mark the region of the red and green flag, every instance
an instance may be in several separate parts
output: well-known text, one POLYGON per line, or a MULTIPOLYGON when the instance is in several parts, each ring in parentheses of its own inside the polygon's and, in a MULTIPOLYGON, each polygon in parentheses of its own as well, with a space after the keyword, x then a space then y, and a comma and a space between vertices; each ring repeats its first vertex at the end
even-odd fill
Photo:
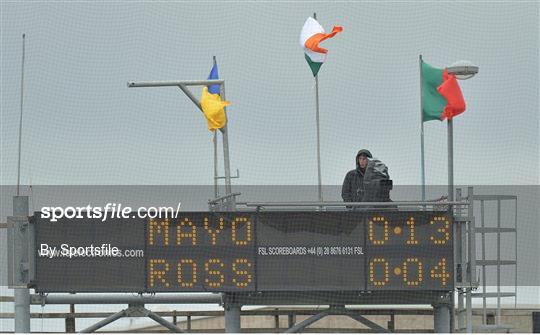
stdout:
POLYGON ((455 76, 448 73, 447 69, 442 69, 436 68, 422 61, 421 64, 421 79, 422 83, 421 87, 422 101, 422 122, 434 120, 442 121, 445 119, 451 119, 465 111, 466 105, 459 85, 455 76))

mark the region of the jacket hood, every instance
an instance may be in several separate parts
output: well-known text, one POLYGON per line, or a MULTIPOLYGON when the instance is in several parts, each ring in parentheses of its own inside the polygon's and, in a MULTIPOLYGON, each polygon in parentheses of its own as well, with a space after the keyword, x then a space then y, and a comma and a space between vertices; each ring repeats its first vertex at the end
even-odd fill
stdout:
POLYGON ((363 149, 359 150, 355 158, 355 162, 357 170, 358 169, 360 169, 360 167, 358 163, 358 158, 360 155, 364 155, 368 157, 368 158, 372 158, 372 155, 370 151, 366 149, 363 149))

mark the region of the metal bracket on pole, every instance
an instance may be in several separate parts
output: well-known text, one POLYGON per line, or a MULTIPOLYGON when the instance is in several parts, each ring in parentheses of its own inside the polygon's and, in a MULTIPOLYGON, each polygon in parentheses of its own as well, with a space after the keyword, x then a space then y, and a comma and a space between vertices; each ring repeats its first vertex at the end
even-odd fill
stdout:
POLYGON ((28 217, 20 216, 12 216, 7 218, 8 226, 8 275, 8 284, 9 288, 27 288, 27 284, 29 283, 29 252, 28 248, 29 244, 28 231, 28 217))
POLYGON ((222 85, 225 81, 221 79, 217 79, 213 80, 192 80, 170 81, 141 81, 139 82, 131 81, 127 83, 128 88, 147 87, 153 87, 176 86, 182 86, 180 85, 189 86, 199 86, 222 85))

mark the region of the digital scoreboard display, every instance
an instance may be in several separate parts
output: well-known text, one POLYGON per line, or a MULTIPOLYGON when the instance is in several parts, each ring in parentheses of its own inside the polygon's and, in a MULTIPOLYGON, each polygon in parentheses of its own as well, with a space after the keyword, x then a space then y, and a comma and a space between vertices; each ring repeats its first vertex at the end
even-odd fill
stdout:
POLYGON ((60 219, 55 223, 36 214, 34 220, 36 236, 35 279, 32 284, 37 292, 253 292, 276 291, 415 291, 450 291, 454 288, 452 219, 447 212, 417 211, 370 211, 314 212, 301 211, 269 212, 179 212, 177 218, 155 219, 128 218, 103 221, 92 219, 60 219))
POLYGON ((146 259, 147 275, 147 291, 235 291, 240 290, 255 291, 255 268, 256 264, 255 249, 256 238, 255 233, 255 218, 250 214, 191 213, 182 216, 178 219, 162 220, 149 220, 146 230, 147 236, 147 255, 146 259))

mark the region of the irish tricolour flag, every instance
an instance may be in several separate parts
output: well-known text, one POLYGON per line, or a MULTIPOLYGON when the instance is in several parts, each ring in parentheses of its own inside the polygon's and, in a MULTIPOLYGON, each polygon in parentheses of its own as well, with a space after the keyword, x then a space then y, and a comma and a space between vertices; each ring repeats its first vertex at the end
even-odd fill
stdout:
POLYGON ((300 39, 300 43, 304 50, 306 59, 311 69, 314 76, 316 76, 321 66, 325 62, 328 50, 319 46, 319 43, 327 39, 335 36, 339 32, 340 32, 344 29, 340 26, 334 26, 332 30, 329 34, 326 34, 323 27, 313 18, 309 17, 306 21, 302 29, 300 39))

